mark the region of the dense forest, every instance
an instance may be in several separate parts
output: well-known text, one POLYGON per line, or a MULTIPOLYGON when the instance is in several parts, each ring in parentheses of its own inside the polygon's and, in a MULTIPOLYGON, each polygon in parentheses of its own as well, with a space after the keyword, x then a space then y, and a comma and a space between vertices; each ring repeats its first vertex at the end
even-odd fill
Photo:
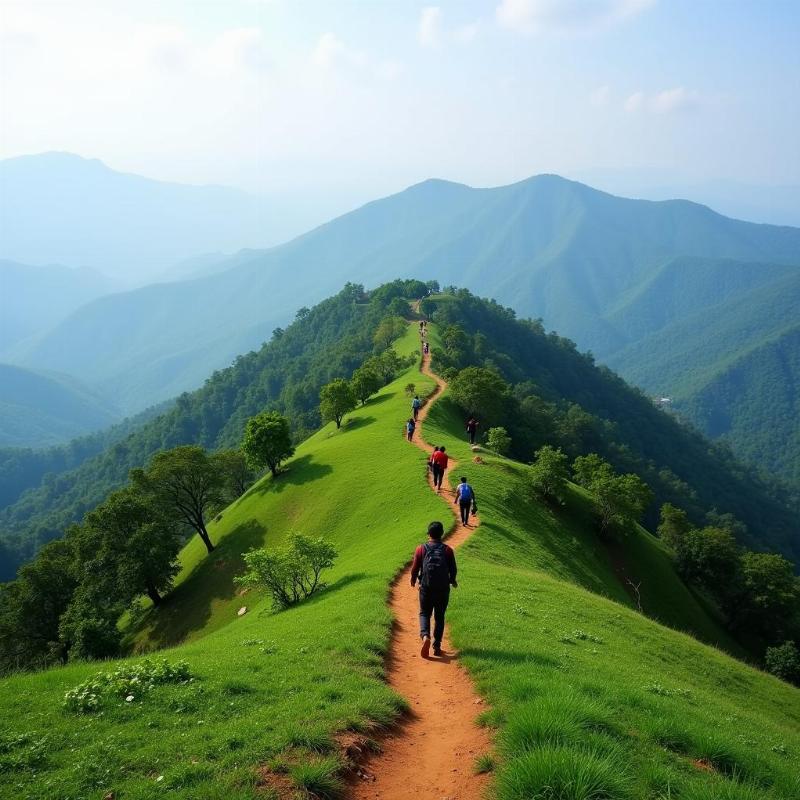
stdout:
POLYGON ((571 456, 596 451, 620 471, 638 474, 652 489, 655 495, 644 520, 650 529, 655 530, 660 505, 667 501, 686 509, 694 523, 703 524, 708 513, 731 515, 740 523, 735 526, 742 544, 752 548, 778 550, 796 563, 800 560, 797 526, 800 512, 790 492, 776 481, 763 479, 755 470, 740 463, 724 444, 713 443, 655 406, 642 392, 630 386, 606 367, 598 367, 590 354, 580 354, 570 340, 545 332, 540 321, 517 320, 512 310, 473 296, 468 291, 451 288, 446 296, 425 300, 422 308, 444 327, 445 349, 434 353, 434 366, 443 373, 469 366, 493 367, 512 387, 514 403, 498 412, 499 419, 488 424, 503 424, 511 434, 513 456, 529 462, 535 450, 544 444, 558 443, 571 456))
MULTIPOLYGON (((294 323, 285 330, 277 329, 260 350, 238 357, 231 367, 214 373, 200 390, 179 396, 171 408, 97 454, 81 461, 99 439, 89 437, 85 448, 72 455, 69 447, 58 451, 51 457, 67 464, 70 457, 82 462, 73 469, 48 475, 38 487, 29 490, 0 513, 0 581, 12 578, 19 565, 31 557, 43 544, 62 535, 65 529, 102 501, 114 489, 126 483, 130 469, 143 466, 154 453, 183 444, 199 444, 212 450, 239 445, 247 418, 267 409, 280 411, 292 420, 294 439, 301 440, 320 425, 318 406, 320 387, 335 377, 350 373, 373 352, 372 334, 394 298, 402 296, 418 296, 427 291, 425 283, 396 281, 366 295, 362 286, 348 284, 341 292, 312 309, 300 308, 294 323)), ((29 470, 36 471, 36 455, 4 453, 0 464, 13 475, 15 458, 34 465, 29 470)))

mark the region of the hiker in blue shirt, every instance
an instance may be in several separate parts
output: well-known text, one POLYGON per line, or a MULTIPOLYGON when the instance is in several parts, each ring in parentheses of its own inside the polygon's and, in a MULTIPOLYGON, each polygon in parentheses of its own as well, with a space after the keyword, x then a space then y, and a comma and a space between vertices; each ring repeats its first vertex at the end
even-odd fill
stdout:
POLYGON ((466 527, 469 523, 470 512, 475 513, 477 509, 474 490, 467 482, 467 478, 462 476, 460 479, 460 483, 456 491, 456 496, 454 502, 459 504, 460 513, 462 522, 466 527))
POLYGON ((413 418, 409 418, 408 422, 406 424, 406 434, 408 442, 412 441, 414 432, 415 430, 416 424, 413 418))
POLYGON ((414 420, 417 420, 419 411, 421 407, 421 401, 418 395, 415 395, 412 401, 412 406, 413 416, 414 420))

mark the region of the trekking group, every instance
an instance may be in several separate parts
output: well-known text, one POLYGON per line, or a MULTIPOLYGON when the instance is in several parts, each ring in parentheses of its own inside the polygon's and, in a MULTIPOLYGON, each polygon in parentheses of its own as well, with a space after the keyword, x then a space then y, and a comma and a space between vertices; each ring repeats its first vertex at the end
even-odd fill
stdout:
MULTIPOLYGON (((421 643, 421 657, 428 658, 432 647, 434 657, 443 655, 441 645, 444 632, 445 616, 451 587, 457 587, 457 565, 453 549, 442 541, 445 526, 439 521, 433 521, 427 526, 428 540, 415 549, 411 571, 411 587, 419 586, 419 623, 421 643), (431 633, 431 619, 433 615, 435 625, 431 633)), ((477 514, 476 494, 465 476, 461 476, 459 484, 455 492, 454 504, 458 504, 461 524, 470 527, 470 517, 477 514)), ((448 468, 449 459, 445 446, 435 446, 429 458, 428 465, 435 491, 441 494, 443 481, 448 468)), ((417 425, 422 402, 418 394, 414 394, 411 404, 412 413, 405 425, 406 439, 412 441, 417 425)), ((474 445, 479 422, 471 416, 465 426, 470 445, 474 445)), ((426 357, 430 352, 427 336, 427 323, 422 319, 419 326, 422 350, 426 357)))

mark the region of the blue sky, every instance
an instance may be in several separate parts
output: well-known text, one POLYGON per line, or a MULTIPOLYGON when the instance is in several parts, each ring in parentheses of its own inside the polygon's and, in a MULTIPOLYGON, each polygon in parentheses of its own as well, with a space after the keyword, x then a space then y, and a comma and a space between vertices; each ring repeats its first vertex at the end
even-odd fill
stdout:
POLYGON ((101 158, 113 167, 169 180, 225 183, 277 194, 315 193, 331 206, 347 206, 436 175, 481 186, 505 183, 544 171, 600 182, 684 186, 725 180, 764 185, 800 183, 800 3, 784 0, 473 0, 462 2, 285 0, 0 0, 0 157, 56 149, 101 158))

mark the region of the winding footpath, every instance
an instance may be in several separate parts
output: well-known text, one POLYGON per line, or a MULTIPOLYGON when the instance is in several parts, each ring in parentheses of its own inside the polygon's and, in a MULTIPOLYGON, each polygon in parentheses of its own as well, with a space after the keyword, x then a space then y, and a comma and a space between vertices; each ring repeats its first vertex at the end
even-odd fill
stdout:
MULTIPOLYGON (((352 800, 397 800, 416 797, 438 800, 477 800, 483 796, 490 777, 474 773, 474 759, 492 749, 488 732, 475 724, 483 706, 466 671, 461 666, 445 632, 442 657, 423 659, 420 654, 417 589, 410 587, 410 564, 393 583, 389 602, 394 618, 393 634, 387 661, 387 681, 392 688, 410 703, 410 712, 394 731, 383 740, 381 752, 363 762, 349 794, 352 800)), ((430 370, 430 356, 422 354, 422 372, 435 380, 436 387, 419 413, 414 443, 429 455, 433 446, 423 440, 424 422, 432 405, 446 387, 446 383, 430 370)), ((444 481, 441 497, 457 521, 446 541, 455 549, 472 534, 480 521, 473 516, 473 528, 461 525, 453 492, 444 481)), ((451 605, 458 604, 461 587, 451 590, 451 605)), ((451 459, 450 472, 458 465, 451 459)), ((432 479, 428 474, 429 486, 434 490, 432 479)), ((419 543, 425 539, 421 531, 419 543)))

